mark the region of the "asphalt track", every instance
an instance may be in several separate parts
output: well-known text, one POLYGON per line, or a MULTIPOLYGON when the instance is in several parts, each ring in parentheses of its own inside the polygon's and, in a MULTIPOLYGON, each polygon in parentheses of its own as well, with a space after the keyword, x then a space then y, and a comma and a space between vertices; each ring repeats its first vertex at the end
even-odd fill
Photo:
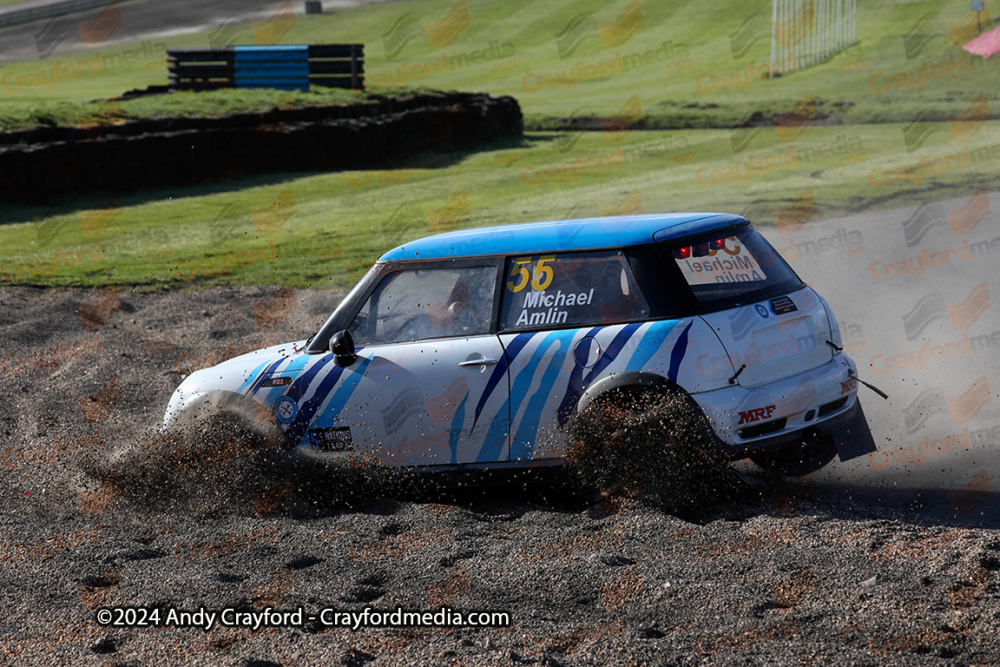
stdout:
MULTIPOLYGON (((102 47, 122 43, 201 31, 214 31, 227 26, 235 30, 249 23, 265 21, 282 7, 283 3, 275 0, 215 0, 211 2, 201 2, 197 0, 129 0, 120 4, 121 25, 112 31, 102 47)), ((80 50, 83 46, 77 24, 96 20, 102 9, 97 8, 59 17, 0 29, 0 61, 33 58, 49 61, 66 51, 80 50)), ((341 8, 373 3, 372 0, 324 0, 323 5, 325 13, 341 8)), ((293 6, 296 17, 304 17, 303 3, 299 0, 293 6)), ((211 47, 207 37, 203 48, 211 47)))

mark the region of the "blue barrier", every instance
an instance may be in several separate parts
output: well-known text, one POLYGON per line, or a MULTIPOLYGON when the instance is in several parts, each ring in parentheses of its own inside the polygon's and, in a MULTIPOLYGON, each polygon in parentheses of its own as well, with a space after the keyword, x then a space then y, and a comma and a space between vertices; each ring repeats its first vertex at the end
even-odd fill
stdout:
POLYGON ((270 88, 286 90, 308 90, 310 85, 359 89, 364 89, 363 45, 359 44, 335 45, 236 46, 219 49, 172 49, 167 51, 170 88, 176 90, 206 90, 231 87, 250 88, 270 88))
POLYGON ((287 90, 300 90, 307 91, 309 87, 309 46, 233 46, 234 81, 237 88, 271 88, 287 90))

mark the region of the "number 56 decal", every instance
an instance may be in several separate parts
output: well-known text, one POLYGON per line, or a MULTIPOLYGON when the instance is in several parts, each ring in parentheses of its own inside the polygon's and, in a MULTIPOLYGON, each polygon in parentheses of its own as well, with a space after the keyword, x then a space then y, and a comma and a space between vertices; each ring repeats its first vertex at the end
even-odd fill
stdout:
POLYGON ((543 255, 545 256, 515 258, 512 263, 509 278, 506 283, 507 290, 516 293, 521 291, 530 283, 533 290, 538 291, 544 290, 552 283, 554 276, 554 270, 546 264, 555 260, 555 255, 543 255), (533 263, 535 268, 531 269, 533 263))

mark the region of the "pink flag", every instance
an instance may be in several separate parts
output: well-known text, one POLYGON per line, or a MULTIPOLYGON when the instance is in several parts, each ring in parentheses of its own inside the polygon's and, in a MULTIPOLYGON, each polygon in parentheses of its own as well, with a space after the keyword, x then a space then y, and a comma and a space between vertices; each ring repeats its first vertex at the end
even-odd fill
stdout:
POLYGON ((974 39, 963 46, 966 51, 987 58, 1000 51, 1000 26, 974 39))

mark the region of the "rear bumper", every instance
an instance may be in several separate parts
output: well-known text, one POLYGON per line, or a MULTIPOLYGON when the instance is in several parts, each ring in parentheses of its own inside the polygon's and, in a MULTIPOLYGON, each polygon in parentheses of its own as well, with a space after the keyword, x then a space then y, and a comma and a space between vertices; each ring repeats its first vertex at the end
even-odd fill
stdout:
POLYGON ((855 399, 839 412, 823 420, 806 427, 793 430, 785 430, 774 436, 755 440, 751 443, 743 445, 736 445, 720 442, 720 447, 726 454, 727 458, 740 459, 759 453, 769 453, 781 449, 793 447, 808 439, 831 437, 836 441, 839 435, 851 424, 855 421, 860 410, 860 403, 855 399))
POLYGON ((806 437, 843 436, 843 431, 856 423, 859 413, 863 416, 858 404, 856 383, 852 379, 857 373, 855 363, 847 355, 839 354, 822 366, 779 380, 752 387, 735 386, 691 395, 713 428, 719 450, 728 458, 737 459, 758 453, 763 453, 797 445, 806 437))

